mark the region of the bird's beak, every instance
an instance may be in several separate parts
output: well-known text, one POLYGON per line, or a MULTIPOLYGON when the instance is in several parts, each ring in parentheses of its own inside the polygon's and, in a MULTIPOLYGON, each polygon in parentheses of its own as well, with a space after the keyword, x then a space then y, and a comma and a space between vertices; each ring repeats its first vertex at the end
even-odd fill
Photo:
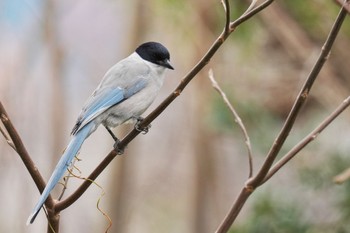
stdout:
POLYGON ((175 70, 174 69, 172 65, 171 65, 169 60, 167 59, 166 59, 162 61, 161 60, 160 65, 169 69, 175 70))

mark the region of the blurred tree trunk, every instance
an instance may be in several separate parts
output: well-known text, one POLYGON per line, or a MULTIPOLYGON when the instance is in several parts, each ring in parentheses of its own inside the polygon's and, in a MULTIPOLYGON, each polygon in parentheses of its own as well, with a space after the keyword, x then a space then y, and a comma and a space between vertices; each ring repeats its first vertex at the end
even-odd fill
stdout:
MULTIPOLYGON (((125 154, 113 164, 114 167, 111 182, 113 183, 108 187, 114 187, 111 191, 111 198, 109 201, 111 207, 109 213, 113 223, 112 231, 120 233, 127 232, 128 230, 128 224, 130 224, 130 220, 126 210, 130 199, 129 197, 132 192, 134 180, 138 174, 133 173, 129 173, 136 170, 131 167, 135 166, 135 157, 127 155, 129 154, 133 154, 133 147, 128 147, 125 154)), ((132 6, 129 6, 131 16, 127 21, 134 21, 130 25, 130 32, 123 35, 131 39, 125 47, 125 54, 128 54, 135 49, 135 45, 138 45, 142 41, 142 37, 146 34, 145 30, 147 29, 149 21, 146 14, 149 8, 150 8, 148 0, 146 1, 138 1, 134 3, 128 3, 132 6)), ((125 135, 130 130, 130 126, 122 126, 117 129, 123 132, 119 135, 125 135)))
MULTIPOLYGON (((213 232, 215 224, 215 217, 213 218, 216 206, 215 202, 217 194, 217 190, 215 189, 216 173, 217 168, 216 163, 214 149, 212 149, 214 137, 207 126, 206 117, 209 113, 208 104, 210 101, 210 96, 209 94, 212 90, 211 86, 208 81, 206 69, 198 75, 202 77, 198 77, 195 88, 193 94, 194 102, 193 110, 196 114, 194 122, 195 122, 194 126, 191 130, 194 135, 195 140, 193 145, 194 149, 195 162, 196 180, 194 190, 194 202, 193 200, 194 215, 193 232, 199 232, 204 233, 209 232, 213 232)), ((194 52, 196 56, 193 63, 197 62, 200 57, 204 54, 214 40, 213 30, 217 27, 215 13, 212 9, 213 7, 213 2, 204 2, 200 0, 195 0, 197 14, 194 15, 195 19, 192 21, 196 22, 196 27, 193 27, 195 39, 193 40, 198 42, 194 52)))
MULTIPOLYGON (((64 53, 62 48, 58 39, 59 37, 57 33, 57 20, 56 6, 54 0, 48 0, 45 4, 43 18, 43 40, 47 47, 47 56, 49 60, 47 62, 48 66, 49 78, 51 81, 51 103, 48 110, 51 111, 51 120, 52 128, 47 130, 52 139, 51 143, 52 147, 53 158, 59 158, 62 154, 65 135, 64 127, 66 122, 66 116, 65 112, 66 108, 65 103, 65 98, 66 94, 63 85, 63 65, 64 53)), ((52 159, 52 167, 55 166, 57 159, 52 159)))

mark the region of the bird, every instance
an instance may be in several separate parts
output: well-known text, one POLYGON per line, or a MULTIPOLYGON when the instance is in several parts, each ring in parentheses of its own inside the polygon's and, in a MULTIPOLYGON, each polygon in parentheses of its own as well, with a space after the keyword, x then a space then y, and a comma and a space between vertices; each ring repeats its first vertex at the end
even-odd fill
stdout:
POLYGON ((168 49, 160 43, 151 41, 142 44, 130 55, 117 63, 108 70, 95 90, 85 103, 73 128, 71 134, 71 140, 63 153, 37 203, 27 221, 27 225, 32 224, 43 206, 51 191, 62 177, 67 169, 71 164, 73 159, 79 151, 84 141, 102 124, 111 135, 116 142, 114 146, 118 153, 123 153, 118 148, 119 139, 114 135, 111 129, 127 122, 136 122, 135 129, 147 132, 148 128, 140 129, 139 124, 143 119, 141 116, 152 103, 155 99, 159 91, 163 84, 166 69, 175 70, 170 62, 170 55, 168 49))

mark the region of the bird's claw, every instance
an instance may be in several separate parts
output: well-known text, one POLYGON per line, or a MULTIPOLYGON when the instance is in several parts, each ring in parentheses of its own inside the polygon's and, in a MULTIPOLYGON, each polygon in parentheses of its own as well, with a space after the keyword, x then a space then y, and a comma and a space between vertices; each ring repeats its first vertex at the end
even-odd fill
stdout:
POLYGON ((124 148, 123 148, 118 144, 120 144, 120 140, 118 139, 117 139, 114 144, 114 146, 113 146, 118 155, 120 155, 124 154, 124 148))
POLYGON ((151 128, 151 124, 148 125, 144 127, 141 127, 140 125, 144 119, 145 118, 139 117, 136 118, 137 121, 134 127, 137 131, 142 133, 143 134, 147 134, 150 128, 151 128))

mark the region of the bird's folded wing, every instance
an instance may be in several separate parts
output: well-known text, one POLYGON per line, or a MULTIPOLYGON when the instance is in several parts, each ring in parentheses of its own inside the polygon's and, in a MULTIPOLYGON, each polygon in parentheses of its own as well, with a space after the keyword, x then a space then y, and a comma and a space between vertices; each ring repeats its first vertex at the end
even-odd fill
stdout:
POLYGON ((72 133, 74 134, 98 116, 111 107, 122 102, 138 92, 145 87, 147 83, 145 79, 138 79, 134 84, 124 88, 118 87, 108 87, 102 88, 95 92, 90 98, 88 102, 82 111, 80 115, 77 123, 73 129, 72 133))

